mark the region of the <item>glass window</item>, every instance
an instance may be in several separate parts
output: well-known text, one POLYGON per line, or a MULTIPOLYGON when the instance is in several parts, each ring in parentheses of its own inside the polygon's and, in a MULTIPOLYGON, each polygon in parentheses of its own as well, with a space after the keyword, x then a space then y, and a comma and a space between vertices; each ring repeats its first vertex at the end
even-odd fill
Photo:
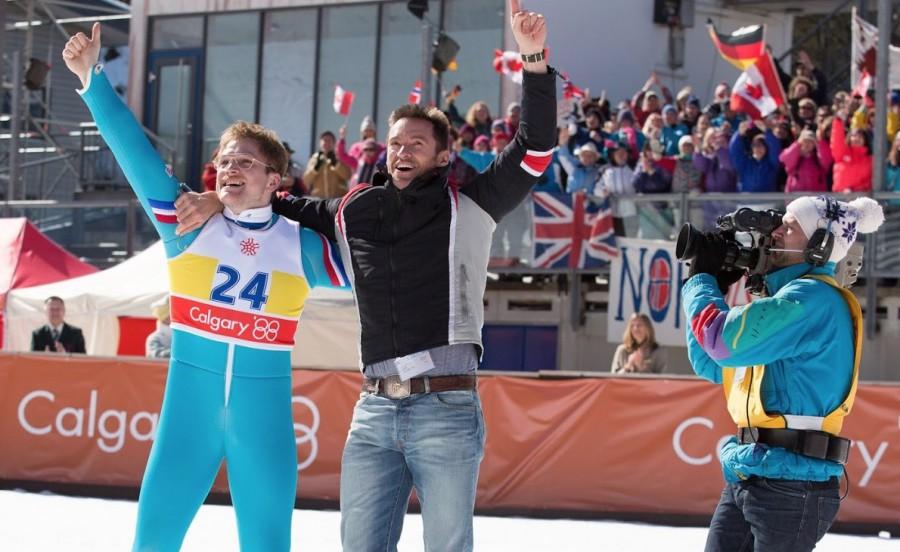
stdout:
POLYGON ((219 136, 228 125, 237 120, 254 121, 256 103, 259 24, 260 12, 249 12, 234 14, 209 16, 206 55, 206 64, 204 90, 203 143, 203 159, 209 159, 218 142, 219 136))
MULTIPOLYGON (((422 61, 422 22, 409 12, 405 2, 384 4, 382 8, 382 20, 380 54, 380 67, 377 115, 379 138, 384 141, 388 116, 393 109, 407 102, 409 93, 416 81, 421 79, 422 61), (406 60, 399 64, 397 60, 406 60)), ((429 1, 427 17, 436 22, 440 15, 440 6, 437 0, 429 1)), ((423 106, 434 97, 434 79, 429 71, 431 81, 430 98, 421 98, 423 106)), ((350 136, 355 136, 351 131, 350 136)))
POLYGON ((504 0, 445 0, 444 23, 445 33, 455 40, 461 47, 457 57, 458 71, 448 71, 443 74, 443 86, 447 90, 458 84, 463 88, 457 104, 463 117, 469 106, 476 101, 484 101, 489 105, 492 117, 497 118, 502 114, 500 107, 500 77, 492 68, 494 49, 503 49, 503 28, 507 24, 504 14, 504 0))
POLYGON ((203 20, 201 15, 192 17, 170 17, 153 19, 152 44, 152 50, 169 49, 202 48, 203 35, 203 20))
MULTIPOLYGON (((339 85, 343 88, 354 93, 355 97, 349 117, 346 121, 348 128, 348 141, 352 143, 358 138, 358 131, 364 116, 372 114, 374 93, 377 5, 340 6, 323 8, 317 108, 316 135, 328 129, 336 134, 340 126, 345 123, 345 118, 334 111, 333 104, 335 85, 339 85)), ((384 132, 380 132, 378 138, 383 139, 384 132)), ((375 121, 382 130, 381 121, 375 121)), ((392 60, 395 65, 399 60, 392 60)))
POLYGON ((296 151, 294 160, 304 164, 310 152, 315 65, 317 8, 296 10, 268 12, 265 16, 263 43, 263 60, 261 86, 260 119, 261 124, 276 131, 296 151))

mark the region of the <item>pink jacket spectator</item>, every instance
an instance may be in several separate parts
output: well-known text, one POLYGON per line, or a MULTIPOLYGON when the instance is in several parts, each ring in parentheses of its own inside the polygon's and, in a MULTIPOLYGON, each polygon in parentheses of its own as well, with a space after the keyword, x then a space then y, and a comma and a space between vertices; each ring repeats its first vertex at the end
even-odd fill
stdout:
POLYGON ((834 158, 833 181, 833 192, 861 192, 872 191, 872 156, 865 146, 851 146, 846 141, 844 124, 839 117, 835 117, 832 124, 831 141, 831 152, 834 158))
POLYGON ((830 145, 823 140, 818 140, 815 154, 807 156, 802 156, 799 141, 795 142, 780 154, 779 159, 788 175, 785 188, 785 192, 828 192, 826 179, 833 161, 830 145))

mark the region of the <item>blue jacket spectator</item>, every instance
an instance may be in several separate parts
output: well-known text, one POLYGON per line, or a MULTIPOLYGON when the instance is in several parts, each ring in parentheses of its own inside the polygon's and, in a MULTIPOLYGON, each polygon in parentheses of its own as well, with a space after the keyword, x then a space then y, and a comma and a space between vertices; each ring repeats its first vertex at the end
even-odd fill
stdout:
POLYGON ((594 188, 599 176, 601 168, 599 164, 600 154, 593 141, 589 141, 575 150, 574 156, 567 146, 569 139, 569 130, 563 127, 560 131, 558 153, 559 162, 568 175, 566 193, 574 193, 578 191, 583 191, 589 194, 593 193, 594 188))
MULTIPOLYGON (((779 165, 779 155, 781 151, 781 145, 770 129, 766 129, 764 134, 755 135, 751 140, 749 153, 746 147, 746 134, 750 123, 744 122, 739 126, 739 131, 732 136, 729 147, 729 153, 733 164, 738 174, 738 191, 745 192, 770 192, 777 191, 777 180, 779 165)), ((757 126, 763 126, 760 121, 757 126)))

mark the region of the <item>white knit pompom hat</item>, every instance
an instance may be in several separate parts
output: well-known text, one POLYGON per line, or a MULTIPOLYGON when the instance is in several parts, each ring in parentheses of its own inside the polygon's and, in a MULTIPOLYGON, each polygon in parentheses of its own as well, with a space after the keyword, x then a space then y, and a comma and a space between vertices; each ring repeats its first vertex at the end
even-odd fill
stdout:
POLYGON ((818 228, 829 228, 835 239, 829 262, 837 262, 845 257, 850 247, 855 241, 858 233, 870 233, 876 231, 885 220, 881 205, 871 198, 860 197, 849 202, 840 201, 832 198, 833 203, 838 207, 833 220, 827 214, 827 202, 825 196, 806 196, 794 200, 786 207, 786 212, 794 214, 808 240, 818 228))

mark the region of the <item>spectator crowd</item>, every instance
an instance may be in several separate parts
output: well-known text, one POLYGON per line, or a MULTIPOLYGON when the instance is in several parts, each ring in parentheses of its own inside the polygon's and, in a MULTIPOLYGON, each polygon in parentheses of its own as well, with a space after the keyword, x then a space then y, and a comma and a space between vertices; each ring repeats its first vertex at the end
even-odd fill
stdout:
MULTIPOLYGON (((632 98, 613 105, 603 93, 598 97, 571 98, 562 102, 558 145, 551 164, 535 191, 582 192, 609 200, 616 235, 666 239, 672 237, 676 212, 664 202, 642 203, 640 210, 630 197, 636 194, 726 192, 766 192, 843 193, 871 191, 875 98, 873 89, 864 93, 828 90, 826 77, 802 50, 790 75, 778 69, 788 103, 760 121, 731 110, 731 86, 720 82, 706 103, 687 85, 675 95, 654 72, 632 98)), ((350 143, 346 127, 320 134, 318 148, 304 165, 294 162, 281 190, 292 194, 330 198, 342 196, 351 186, 368 182, 385 160, 385 145, 378 141, 375 121, 367 115, 362 122, 357 140, 350 143)), ((474 101, 463 114, 458 105, 462 90, 457 85, 445 95, 443 108, 451 123, 450 183, 461 187, 486 168, 517 133, 521 108, 518 103, 510 103, 501 117, 494 117, 486 101, 474 101)), ((884 165, 886 191, 900 191, 900 90, 891 91, 886 130, 890 146, 884 165)), ((703 224, 709 226, 723 206, 709 202, 703 210, 703 224)))

